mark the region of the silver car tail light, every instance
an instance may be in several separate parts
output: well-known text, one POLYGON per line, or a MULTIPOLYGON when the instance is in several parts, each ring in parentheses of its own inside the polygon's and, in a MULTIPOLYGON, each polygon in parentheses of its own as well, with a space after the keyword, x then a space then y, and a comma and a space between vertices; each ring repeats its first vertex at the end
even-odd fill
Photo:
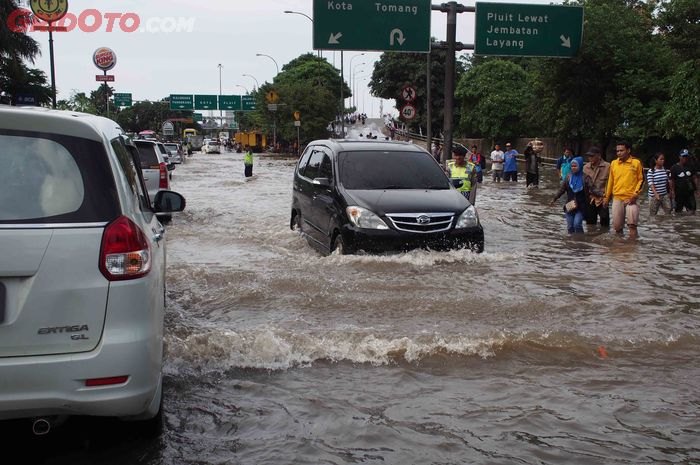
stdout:
POLYGON ((135 223, 125 216, 122 216, 107 226, 103 234, 99 266, 102 273, 108 280, 113 281, 136 279, 147 275, 151 268, 150 247, 145 235, 135 223))

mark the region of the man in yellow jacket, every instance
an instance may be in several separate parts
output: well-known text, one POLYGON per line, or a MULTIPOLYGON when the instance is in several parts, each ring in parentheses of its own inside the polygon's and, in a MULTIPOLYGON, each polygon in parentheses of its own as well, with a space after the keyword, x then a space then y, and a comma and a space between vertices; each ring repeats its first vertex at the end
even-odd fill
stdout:
POLYGON ((630 232, 630 238, 636 238, 638 234, 639 207, 637 202, 642 190, 644 180, 642 163, 631 155, 631 146, 626 142, 619 142, 616 146, 617 159, 610 164, 610 173, 604 200, 604 205, 607 209, 611 197, 613 198, 612 215, 612 228, 622 236, 626 219, 630 232))

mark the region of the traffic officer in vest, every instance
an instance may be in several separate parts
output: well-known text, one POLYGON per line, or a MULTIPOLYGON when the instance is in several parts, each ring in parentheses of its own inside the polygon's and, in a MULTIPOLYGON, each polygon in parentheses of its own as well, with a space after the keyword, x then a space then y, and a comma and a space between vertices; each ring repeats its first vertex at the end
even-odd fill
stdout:
POLYGON ((244 162, 245 170, 245 177, 252 177, 253 173, 254 156, 251 149, 249 145, 245 145, 245 150, 244 162))
POLYGON ((459 192, 473 203, 472 188, 475 184, 476 170, 476 165, 466 160, 466 156, 468 151, 464 146, 457 144, 453 146, 453 159, 447 162, 447 167, 448 175, 459 192), (458 188, 459 182, 461 180, 461 184, 458 188))

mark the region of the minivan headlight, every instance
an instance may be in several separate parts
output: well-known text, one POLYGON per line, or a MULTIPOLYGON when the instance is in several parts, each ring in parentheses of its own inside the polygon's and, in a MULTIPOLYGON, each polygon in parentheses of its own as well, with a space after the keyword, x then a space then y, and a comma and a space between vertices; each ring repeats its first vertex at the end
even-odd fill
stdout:
POLYGON ((383 220, 377 215, 369 210, 355 206, 349 206, 346 210, 349 219, 352 224, 358 228, 367 229, 388 230, 389 228, 383 220))
POLYGON ((460 229, 478 226, 479 222, 478 214, 476 208, 473 206, 469 206, 462 214, 459 218, 456 224, 456 229, 460 229))

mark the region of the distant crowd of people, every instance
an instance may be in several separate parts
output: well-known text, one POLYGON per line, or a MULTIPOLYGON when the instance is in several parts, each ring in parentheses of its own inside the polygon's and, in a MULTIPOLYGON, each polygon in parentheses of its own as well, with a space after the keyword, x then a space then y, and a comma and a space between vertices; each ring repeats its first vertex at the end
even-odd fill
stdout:
MULTIPOLYGON (((667 170, 665 153, 659 152, 652 158, 646 176, 640 160, 632 155, 630 143, 621 140, 616 146, 616 159, 609 163, 605 160, 599 147, 590 147, 584 157, 574 157, 572 149, 566 148, 556 164, 557 175, 561 185, 551 202, 553 206, 565 193, 567 201, 563 207, 569 234, 584 233, 583 223, 593 226, 610 227, 618 234, 623 235, 626 226, 632 239, 638 236, 639 202, 646 181, 650 216, 656 216, 661 209, 669 216, 684 212, 694 214, 696 210, 700 165, 686 148, 679 153, 679 161, 667 170)), ((487 162, 474 144, 470 150, 456 143, 453 147, 453 158, 444 166, 449 177, 460 182, 454 184, 465 197, 470 198, 474 183, 482 183, 487 162)), ((497 143, 490 155, 492 179, 494 183, 518 181, 518 152, 510 143, 505 144, 505 153, 497 143)), ((542 145, 538 140, 527 145, 524 151, 525 161, 526 185, 528 189, 539 187, 542 145)), ((433 147, 432 155, 440 162, 443 147, 436 143, 433 147)))
POLYGON ((639 220, 639 199, 643 194, 643 186, 646 179, 650 216, 656 216, 661 208, 668 215, 685 211, 693 215, 696 210, 696 197, 698 193, 698 174, 700 168, 687 149, 682 150, 679 155, 679 161, 669 169, 665 168, 666 155, 660 151, 653 157, 645 178, 641 161, 632 155, 630 143, 622 141, 616 145, 616 159, 609 163, 602 159, 602 155, 599 147, 591 147, 586 154, 590 161, 584 165, 582 157, 573 157, 571 149, 567 149, 557 164, 562 182, 560 189, 552 204, 566 192, 568 201, 564 207, 569 234, 583 233, 583 221, 590 225, 596 225, 599 219, 602 227, 609 227, 612 216, 612 227, 616 233, 622 234, 626 223, 631 238, 638 237, 637 228, 639 220))

